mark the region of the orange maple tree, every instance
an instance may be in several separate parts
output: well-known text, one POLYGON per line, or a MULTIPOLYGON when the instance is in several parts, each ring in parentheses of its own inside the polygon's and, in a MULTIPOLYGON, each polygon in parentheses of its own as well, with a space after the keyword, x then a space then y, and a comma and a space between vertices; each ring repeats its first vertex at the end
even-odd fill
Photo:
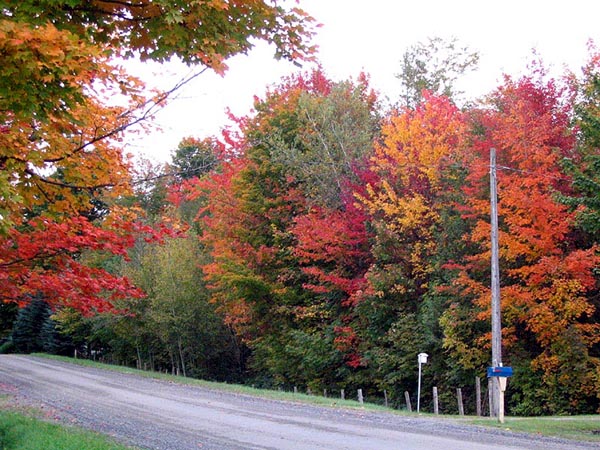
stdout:
POLYGON ((594 269, 600 261, 595 247, 581 247, 574 235, 576 213, 558 200, 558 195, 571 193, 572 181, 562 168, 561 159, 575 156, 575 136, 570 129, 571 107, 570 92, 559 87, 554 80, 546 81, 541 73, 517 80, 507 79, 491 98, 494 108, 473 114, 479 130, 485 130, 474 143, 466 192, 470 201, 464 213, 474 219, 476 223, 466 242, 478 244, 480 252, 467 258, 455 282, 460 298, 471 298, 478 314, 463 316, 455 304, 446 313, 447 348, 465 365, 485 364, 490 343, 490 332, 479 335, 470 346, 465 344, 466 334, 462 336, 452 331, 464 325, 464 321, 490 321, 489 265, 490 255, 489 195, 487 190, 490 146, 498 151, 498 210, 500 226, 501 290, 504 325, 503 340, 508 352, 506 359, 509 364, 513 349, 529 345, 528 351, 532 352, 531 370, 540 372, 546 386, 577 384, 579 393, 585 397, 594 385, 588 378, 590 368, 562 373, 558 382, 553 381, 573 354, 564 351, 574 344, 581 347, 585 365, 593 366, 592 360, 586 357, 588 350, 600 341, 600 326, 592 321, 594 306, 586 294, 596 287, 594 269), (567 339, 574 341, 565 346, 567 339))
POLYGON ((113 298, 143 295, 126 280, 99 268, 89 267, 82 262, 82 252, 94 250, 124 256, 127 248, 133 244, 133 231, 137 228, 135 211, 117 207, 115 201, 130 193, 129 178, 130 164, 124 156, 119 143, 124 129, 131 124, 131 112, 147 100, 137 93, 140 84, 109 63, 102 51, 83 42, 70 32, 59 30, 50 24, 38 28, 2 19, 0 23, 0 41, 3 57, 1 109, 0 164, 2 170, 0 207, 2 212, 0 271, 0 298, 25 304, 31 297, 41 293, 50 304, 67 304, 86 310, 111 308, 113 298), (107 106, 101 101, 110 95, 128 95, 126 106, 107 106))
POLYGON ((196 2, 169 0, 108 1, 104 0, 25 0, 4 5, 2 13, 15 21, 26 22, 36 26, 50 23, 62 30, 67 30, 96 44, 101 44, 112 53, 125 57, 138 56, 143 60, 166 61, 176 56, 186 63, 203 65, 222 73, 227 68, 225 60, 234 55, 248 52, 257 40, 269 42, 275 46, 275 57, 296 60, 310 58, 315 49, 310 40, 314 32, 314 20, 299 7, 287 8, 272 0, 215 0, 196 2))
POLYGON ((276 56, 292 59, 309 58, 313 48, 309 43, 312 19, 299 9, 289 10, 269 2, 240 0, 233 2, 224 1, 183 3, 175 1, 109 2, 102 1, 16 2, 3 6, 0 17, 0 248, 0 300, 26 303, 31 297, 40 295, 52 305, 69 305, 85 311, 111 309, 116 299, 144 295, 125 278, 85 263, 90 252, 123 257, 136 238, 157 239, 167 230, 164 225, 155 230, 143 225, 137 208, 122 206, 124 198, 131 194, 131 162, 122 150, 125 132, 149 119, 157 108, 163 105, 170 93, 147 93, 142 83, 127 74, 109 59, 113 56, 129 57, 135 55, 158 62, 177 56, 187 63, 224 72, 226 57, 251 49, 253 39, 260 39, 276 44, 276 56))

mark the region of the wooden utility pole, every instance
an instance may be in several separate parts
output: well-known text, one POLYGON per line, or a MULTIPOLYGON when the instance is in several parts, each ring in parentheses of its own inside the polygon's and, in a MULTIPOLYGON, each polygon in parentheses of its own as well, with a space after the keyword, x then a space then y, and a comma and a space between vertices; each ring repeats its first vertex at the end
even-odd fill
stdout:
MULTIPOLYGON (((491 317, 492 339, 492 367, 498 367, 502 366, 502 351, 501 344, 502 340, 501 331, 500 283, 499 268, 498 216, 497 205, 496 155, 496 148, 490 148, 490 189, 491 211, 491 317)), ((492 378, 493 394, 493 403, 496 414, 500 423, 504 423, 504 393, 501 388, 499 377, 492 378)))

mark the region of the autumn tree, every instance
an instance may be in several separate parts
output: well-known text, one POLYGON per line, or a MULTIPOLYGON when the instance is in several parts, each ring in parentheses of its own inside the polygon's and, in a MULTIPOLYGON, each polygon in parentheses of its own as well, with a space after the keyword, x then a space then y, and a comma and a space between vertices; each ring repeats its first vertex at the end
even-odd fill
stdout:
POLYGON ((456 218, 454 194, 464 175, 457 169, 464 155, 467 129, 465 117, 448 98, 425 93, 424 100, 414 108, 397 111, 386 118, 369 164, 369 171, 363 177, 363 186, 355 191, 355 196, 365 214, 373 233, 372 262, 365 275, 367 281, 362 300, 357 306, 357 331, 364 341, 365 360, 372 378, 380 387, 394 393, 398 399, 402 393, 395 391, 397 386, 406 386, 414 383, 413 367, 416 351, 426 351, 432 355, 441 354, 440 339, 436 319, 442 311, 436 290, 443 280, 443 265, 457 247, 457 232, 461 227, 456 218))
POLYGON ((119 56, 126 57, 139 56, 141 60, 167 61, 172 57, 178 57, 185 63, 205 66, 221 72, 226 68, 226 59, 240 53, 246 53, 254 46, 253 41, 260 40, 275 44, 275 57, 296 60, 304 58, 315 50, 308 41, 312 35, 312 18, 299 8, 289 10, 275 2, 266 0, 254 1, 246 0, 197 2, 159 1, 153 0, 110 2, 95 0, 55 1, 49 0, 39 1, 27 0, 3 5, 3 15, 16 22, 23 22, 38 26, 53 25, 57 28, 68 31, 119 56))
POLYGON ((575 214, 559 200, 558 193, 569 194, 573 180, 561 169, 561 159, 576 156, 574 135, 570 128, 572 97, 552 79, 546 79, 543 70, 539 69, 532 75, 516 80, 508 79, 490 98, 490 109, 474 114, 479 135, 475 142, 465 191, 470 198, 464 213, 477 220, 466 241, 479 248, 464 263, 455 284, 457 297, 443 317, 447 348, 461 365, 482 370, 487 363, 490 343, 489 328, 481 326, 490 316, 489 265, 490 252, 489 197, 487 187, 489 147, 498 149, 498 207, 500 226, 500 263, 502 274, 503 339, 506 352, 505 363, 514 365, 517 371, 514 381, 514 398, 519 404, 516 411, 528 413, 584 412, 593 408, 594 377, 597 370, 595 359, 590 352, 599 339, 598 324, 592 320, 595 308, 587 296, 597 286, 593 268, 598 264, 597 250, 577 240, 575 214))
POLYGON ((198 187, 198 195, 207 195, 208 201, 202 220, 202 241, 210 250, 213 259, 204 269, 215 300, 232 325, 253 350, 253 367, 260 373, 267 373, 279 383, 329 383, 335 378, 335 367, 343 364, 343 354, 334 345, 341 304, 351 290, 338 287, 327 293, 315 286, 325 281, 318 275, 352 279, 356 274, 332 267, 341 260, 344 249, 352 252, 355 236, 363 225, 357 217, 353 225, 345 224, 344 211, 349 196, 345 187, 353 176, 353 170, 369 152, 372 134, 376 127, 375 102, 365 81, 333 83, 318 69, 311 73, 286 79, 255 104, 256 115, 239 120, 242 133, 237 152, 243 156, 223 164, 223 170, 198 187), (335 237, 321 229, 322 236, 309 232, 311 223, 323 224, 334 217, 348 244, 340 243, 339 255, 332 259, 324 254, 319 256, 319 244, 335 237))
POLYGON ((99 51, 68 33, 59 31, 51 25, 36 28, 3 19, 0 40, 5 49, 3 56, 8 64, 1 81, 2 123, 3 131, 0 135, 2 175, 2 221, 4 233, 0 241, 2 251, 0 277, 2 281, 2 299, 22 302, 42 291, 48 303, 67 302, 85 309, 110 307, 110 298, 104 292, 112 292, 117 296, 140 296, 139 292, 126 280, 102 270, 82 264, 78 256, 85 250, 100 251, 123 255, 133 239, 132 234, 139 227, 134 223, 135 211, 127 212, 116 205, 114 200, 128 192, 128 163, 122 156, 115 133, 128 124, 128 107, 104 106, 91 87, 107 94, 131 92, 130 106, 134 107, 142 98, 135 93, 137 82, 110 66, 99 51), (43 87, 50 82, 51 86, 65 84, 65 95, 51 87, 47 92, 43 87), (31 86, 20 85, 9 80, 8 73, 11 79, 31 79, 31 86), (108 214, 110 203, 113 214, 108 214))
POLYGON ((137 222, 138 211, 133 208, 119 206, 122 198, 130 194, 130 164, 122 148, 125 131, 148 120, 171 93, 147 94, 139 81, 129 76, 108 58, 139 56, 142 60, 167 61, 171 56, 201 67, 192 77, 209 68, 223 73, 227 57, 250 50, 254 38, 275 44, 276 56, 295 60, 309 57, 312 49, 309 43, 312 19, 299 9, 288 10, 271 2, 216 2, 181 5, 176 2, 115 2, 53 1, 41 2, 26 1, 3 4, 0 22, 1 69, 0 74, 0 245, 0 296, 3 300, 23 302, 40 292, 51 305, 66 304, 88 311, 110 309, 115 299, 143 295, 126 278, 83 263, 79 256, 89 251, 124 256, 138 234, 152 240, 161 234, 137 222))
POLYGON ((361 367, 364 363, 359 347, 360 342, 353 322, 356 318, 355 306, 363 300, 363 292, 367 287, 366 273, 372 261, 370 245, 370 234, 367 229, 367 215, 354 205, 352 197, 348 195, 344 203, 344 208, 334 210, 321 207, 313 207, 305 214, 297 216, 291 231, 297 241, 293 252, 298 258, 302 273, 307 277, 303 287, 312 293, 313 303, 307 306, 302 313, 308 317, 313 316, 329 325, 333 338, 333 348, 342 354, 347 367, 354 369, 361 367))

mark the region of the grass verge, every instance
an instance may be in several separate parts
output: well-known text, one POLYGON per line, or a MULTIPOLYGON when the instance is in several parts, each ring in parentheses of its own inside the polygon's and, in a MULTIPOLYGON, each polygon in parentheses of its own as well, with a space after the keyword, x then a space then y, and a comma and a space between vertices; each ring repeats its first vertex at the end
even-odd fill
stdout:
POLYGON ((119 445, 108 438, 95 433, 75 428, 56 425, 19 413, 0 408, 0 450, 79 450, 83 449, 90 450, 130 450, 133 448, 119 445))
POLYGON ((499 428, 507 430, 545 436, 550 436, 583 441, 600 442, 600 416, 555 416, 551 417, 507 417, 504 424, 498 423, 496 419, 476 419, 470 420, 467 422, 477 425, 499 428))

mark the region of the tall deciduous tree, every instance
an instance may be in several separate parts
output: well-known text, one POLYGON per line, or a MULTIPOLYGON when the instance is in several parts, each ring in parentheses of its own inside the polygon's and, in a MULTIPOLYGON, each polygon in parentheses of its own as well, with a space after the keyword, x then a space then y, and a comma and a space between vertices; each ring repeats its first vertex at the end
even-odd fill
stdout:
POLYGON ((364 238, 364 224, 344 211, 353 202, 348 188, 354 169, 364 162, 376 125, 375 102, 364 77, 357 82, 332 83, 319 69, 309 74, 292 77, 270 91, 265 99, 256 103, 256 115, 240 121, 244 137, 239 148, 244 151, 243 157, 224 164, 223 172, 214 175, 199 188, 208 195, 208 204, 203 220, 203 241, 211 251, 213 259, 204 269, 216 300, 230 321, 253 348, 255 369, 268 372, 280 382, 329 382, 336 377, 334 367, 342 365, 342 354, 336 352, 336 326, 344 325, 339 319, 339 309, 360 283, 353 279, 360 277, 358 254, 365 255, 365 249, 356 249, 364 238), (335 236, 324 229, 311 233, 310 225, 329 223, 327 219, 335 220, 336 228, 344 236, 335 236), (293 372, 280 361, 296 360, 304 370, 293 372), (344 250, 349 252, 346 267, 334 268, 335 264, 342 261, 344 250), (326 245, 331 250, 318 251, 320 244, 326 245), (323 352, 324 346, 332 352, 323 352))
POLYGON ((206 2, 191 2, 176 0, 150 0, 109 2, 100 0, 47 0, 39 1, 27 0, 3 5, 3 14, 15 21, 22 21, 37 25, 52 24, 60 29, 67 30, 95 44, 103 45, 116 55, 128 57, 139 55, 142 60, 166 61, 172 57, 180 57, 185 63, 205 65, 219 71, 226 69, 225 60, 236 54, 248 52, 253 46, 253 40, 262 40, 275 44, 275 57, 293 60, 302 59, 315 50, 308 41, 312 34, 312 18, 299 8, 287 9, 274 1, 264 0, 217 0, 206 2))
POLYGON ((276 130, 270 136, 274 159, 285 166, 287 172, 301 184, 309 202, 335 209, 343 208, 343 196, 348 187, 343 184, 357 181, 356 173, 366 161, 366 156, 371 150, 373 138, 377 131, 379 124, 376 93, 369 87, 369 80, 365 74, 361 74, 357 82, 349 81, 333 83, 324 78, 322 72, 314 72, 312 83, 316 86, 321 86, 318 93, 308 91, 300 93, 294 113, 297 128, 292 140, 287 139, 276 130))
POLYGON ((201 251, 197 236, 190 232, 190 235, 167 239, 162 245, 144 245, 137 261, 126 268, 126 272, 147 292, 148 296, 136 319, 144 321, 146 331, 156 337, 169 357, 173 370, 185 376, 216 378, 225 376, 219 370, 228 365, 231 370, 230 379, 234 379, 239 371, 239 362, 232 357, 232 337, 215 311, 215 306, 209 302, 208 292, 203 282, 200 267, 206 257, 201 251))
POLYGON ((401 81, 402 89, 401 99, 403 106, 412 108, 419 104, 422 99, 423 90, 453 98, 461 94, 454 85, 461 75, 476 69, 479 59, 479 53, 471 51, 468 47, 460 47, 456 38, 445 40, 439 37, 434 37, 425 42, 421 42, 414 45, 404 53, 401 63, 401 72, 395 76, 401 81))
MULTIPOLYGON (((489 264, 490 250, 489 202, 487 184, 489 148, 493 146, 499 151, 498 206, 500 225, 500 252, 502 272, 502 302, 504 323, 503 338, 507 353, 506 361, 520 367, 514 382, 524 386, 530 378, 538 379, 544 388, 534 394, 545 398, 545 412, 588 411, 597 366, 589 352, 600 339, 598 324, 593 322, 594 308, 587 295, 597 285, 593 270, 599 262, 595 248, 581 245, 574 237, 576 215, 558 201, 557 193, 568 194, 571 190, 571 181, 561 168, 560 162, 564 157, 575 156, 575 139, 570 129, 571 109, 568 93, 561 89, 554 80, 544 80, 544 73, 539 73, 517 80, 508 79, 491 97, 492 110, 482 111, 478 118, 479 129, 484 131, 474 146, 477 157, 472 160, 466 192, 469 196, 467 211, 478 220, 467 239, 481 248, 468 259, 456 281, 459 298, 472 300, 468 316, 461 313, 458 303, 447 311, 444 321, 447 335, 446 346, 462 364, 483 366, 488 358, 489 334, 483 333, 467 344, 469 334, 456 331, 461 329, 468 330, 465 321, 474 324, 490 318, 489 264), (567 391, 571 392, 569 405, 562 400, 567 391), (569 352, 568 348, 579 348, 577 352, 569 352)), ((524 412, 534 403, 528 390, 524 388, 522 407, 524 412)))
POLYGON ((172 157, 171 165, 176 177, 180 180, 184 180, 197 177, 200 177, 216 168, 222 153, 221 144, 215 139, 210 138, 202 140, 188 137, 182 140, 179 144, 172 157))
POLYGON ((365 290, 363 302, 357 306, 360 326, 358 332, 365 342, 364 348, 373 378, 379 386, 399 396, 398 385, 405 386, 415 381, 410 369, 414 364, 415 352, 426 351, 433 355, 440 352, 440 343, 428 338, 434 334, 430 327, 435 327, 435 318, 441 314, 440 306, 431 304, 429 297, 433 296, 442 276, 444 259, 455 247, 456 232, 452 224, 454 201, 452 194, 462 179, 462 174, 455 167, 463 161, 468 128, 465 117, 447 97, 432 95, 426 92, 423 101, 413 109, 407 108, 394 113, 384 121, 380 138, 376 144, 362 188, 354 194, 367 217, 374 236, 371 252, 373 261, 366 274, 368 286, 365 290), (427 313, 434 318, 426 323, 427 313))
POLYGON ((250 50, 254 38, 275 44, 277 56, 294 60, 310 57, 311 18, 299 9, 288 10, 272 1, 207 2, 151 1, 134 2, 74 1, 14 2, 3 5, 0 18, 0 222, 0 299, 24 302, 32 296, 42 294, 50 304, 67 304, 86 311, 110 309, 115 299, 143 295, 127 279, 83 263, 79 255, 90 250, 123 256, 140 233, 150 240, 161 234, 139 224, 136 209, 116 206, 123 197, 130 194, 130 164, 123 152, 122 143, 125 130, 148 119, 170 94, 142 94, 144 86, 108 60, 112 56, 139 56, 143 60, 165 61, 173 56, 223 73, 227 57, 250 50))
POLYGON ((578 99, 575 105, 576 124, 579 129, 578 138, 579 155, 568 155, 563 163, 568 173, 573 176, 575 195, 562 197, 564 201, 571 206, 577 208, 577 219, 580 226, 597 244, 600 239, 600 180, 597 176, 600 172, 600 52, 592 45, 590 49, 591 55, 589 61, 583 68, 583 76, 580 81, 575 78, 574 82, 578 89, 578 99))

